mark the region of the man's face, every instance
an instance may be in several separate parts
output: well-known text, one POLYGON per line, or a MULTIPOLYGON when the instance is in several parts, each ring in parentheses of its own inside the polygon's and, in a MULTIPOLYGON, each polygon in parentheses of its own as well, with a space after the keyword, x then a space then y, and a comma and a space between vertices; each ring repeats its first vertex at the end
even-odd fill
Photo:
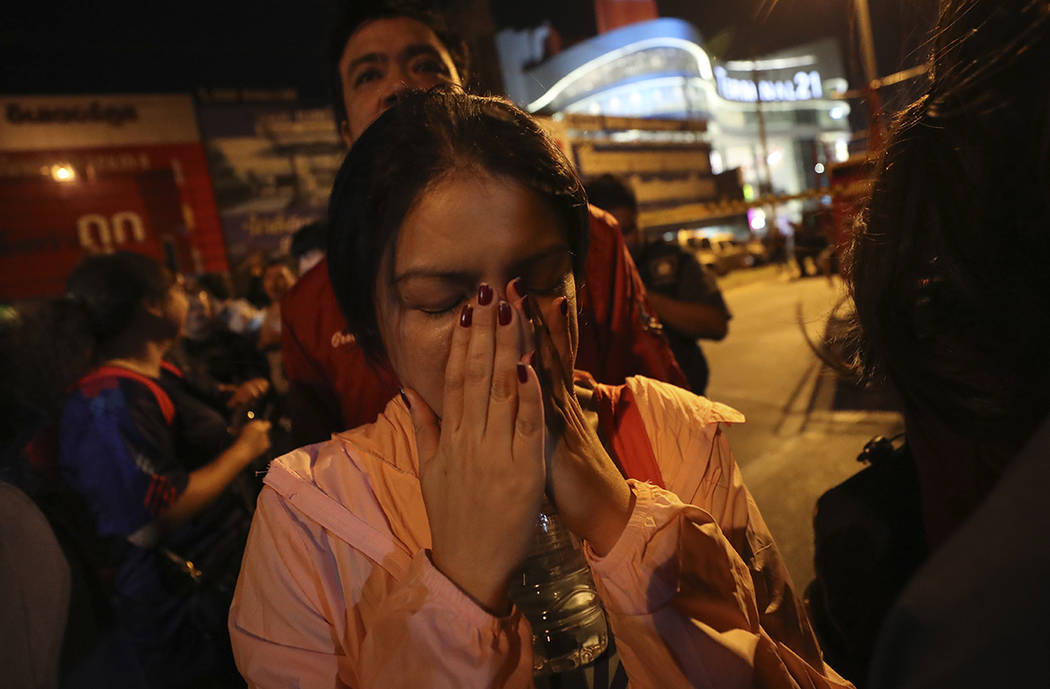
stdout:
POLYGON ((339 69, 347 120, 340 124, 340 132, 345 143, 350 146, 370 124, 395 102, 397 94, 406 89, 428 89, 442 83, 461 85, 461 79, 446 48, 430 28, 418 21, 405 17, 374 19, 361 27, 348 39, 339 63, 339 69))

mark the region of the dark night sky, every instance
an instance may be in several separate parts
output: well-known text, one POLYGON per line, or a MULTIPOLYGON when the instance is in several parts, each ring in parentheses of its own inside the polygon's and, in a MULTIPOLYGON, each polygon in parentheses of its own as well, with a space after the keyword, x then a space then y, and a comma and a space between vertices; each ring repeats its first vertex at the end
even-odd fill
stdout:
MULTIPOLYGON (((324 98, 323 59, 326 27, 336 0, 315 0, 234 2, 230 0, 183 0, 177 4, 121 0, 93 3, 60 0, 30 4, 23 0, 17 11, 9 9, 0 30, 0 90, 9 93, 119 92, 192 90, 198 87, 296 87, 306 98, 324 98)), ((709 51, 720 57, 744 58, 830 35, 840 37, 849 71, 859 75, 857 41, 851 36, 851 0, 657 0, 662 15, 683 17, 698 26, 709 51)), ((932 19, 935 0, 871 0, 880 72, 888 73, 920 61, 914 50, 932 19)), ((549 17, 569 43, 594 34, 593 3, 589 0, 491 0, 496 26, 537 24, 549 17)))

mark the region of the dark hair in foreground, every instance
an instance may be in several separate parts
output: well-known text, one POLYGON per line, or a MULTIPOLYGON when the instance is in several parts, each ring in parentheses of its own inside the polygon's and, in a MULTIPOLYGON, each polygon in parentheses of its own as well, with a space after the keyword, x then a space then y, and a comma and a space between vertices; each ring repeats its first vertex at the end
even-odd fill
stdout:
POLYGON ((589 202, 604 210, 609 210, 622 207, 637 210, 638 205, 636 196, 625 181, 611 174, 604 174, 588 182, 586 186, 589 202))
POLYGON ((381 259, 395 243, 402 220, 423 192, 431 185, 455 171, 503 177, 529 188, 561 218, 578 278, 582 277, 587 245, 589 221, 586 197, 581 183, 560 149, 532 118, 505 99, 470 95, 449 87, 405 94, 358 138, 340 168, 333 187, 329 209, 328 270, 335 294, 349 327, 371 359, 380 360, 383 351, 376 320, 375 299, 377 283, 381 259))
POLYGON ((331 97, 337 125, 341 125, 348 118, 343 97, 343 85, 339 69, 339 64, 348 41, 355 32, 369 22, 381 19, 408 18, 419 22, 431 29, 447 50, 464 84, 469 81, 469 51, 465 42, 448 27, 442 16, 417 0, 341 0, 329 38, 328 55, 328 76, 331 92, 331 97))
POLYGON ((861 330, 860 363, 868 378, 888 377, 910 407, 928 411, 965 437, 988 440, 993 435, 1021 443, 1050 409, 1050 368, 1045 355, 1050 324, 1050 62, 1050 6, 1043 0, 943 1, 933 45, 930 91, 898 115, 890 142, 882 156, 870 201, 852 245, 851 289, 861 330))

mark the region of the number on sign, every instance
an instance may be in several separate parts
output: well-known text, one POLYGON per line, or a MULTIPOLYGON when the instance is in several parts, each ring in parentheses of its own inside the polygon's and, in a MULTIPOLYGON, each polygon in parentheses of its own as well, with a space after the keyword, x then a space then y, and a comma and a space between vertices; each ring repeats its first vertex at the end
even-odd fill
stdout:
POLYGON ((137 242, 144 242, 146 238, 144 225, 139 214, 131 211, 123 211, 115 214, 109 219, 99 214, 86 214, 77 219, 77 235, 81 246, 85 249, 93 251, 105 250, 113 246, 123 245, 131 239, 137 242))

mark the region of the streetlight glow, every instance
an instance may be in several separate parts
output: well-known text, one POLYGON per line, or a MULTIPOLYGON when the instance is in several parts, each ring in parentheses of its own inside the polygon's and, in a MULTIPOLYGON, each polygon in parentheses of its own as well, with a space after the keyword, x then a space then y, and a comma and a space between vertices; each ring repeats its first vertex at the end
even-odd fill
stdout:
POLYGON ((59 182, 70 182, 75 180, 76 176, 75 170, 69 164, 56 164, 51 166, 50 172, 53 179, 59 182))

